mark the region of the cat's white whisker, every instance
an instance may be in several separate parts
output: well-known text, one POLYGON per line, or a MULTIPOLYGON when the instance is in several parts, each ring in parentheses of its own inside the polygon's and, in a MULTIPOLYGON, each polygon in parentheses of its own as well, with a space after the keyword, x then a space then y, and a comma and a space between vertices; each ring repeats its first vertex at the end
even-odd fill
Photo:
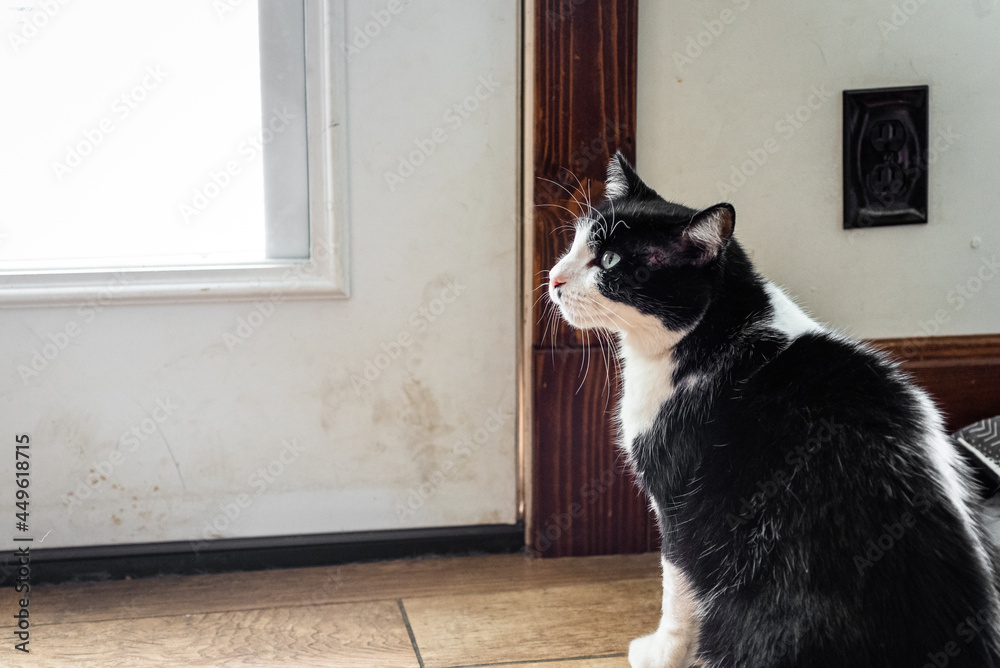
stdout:
POLYGON ((606 311, 609 316, 616 319, 623 324, 629 329, 633 329, 632 325, 622 316, 603 304, 602 304, 592 297, 588 297, 592 304, 606 311))
POLYGON ((584 208, 583 204, 576 198, 575 193, 562 184, 554 180, 543 177, 536 177, 541 180, 550 182, 565 191, 569 196, 570 200, 574 202, 581 211, 581 215, 585 215, 589 208, 584 208))
MULTIPOLYGON (((534 205, 537 207, 548 207, 560 209, 566 211, 570 216, 577 217, 578 214, 564 205, 555 203, 542 203, 534 205)), ((553 228, 551 235, 567 229, 573 229, 573 225, 564 225, 553 228)))
POLYGON ((605 364, 606 374, 605 392, 606 396, 605 412, 609 407, 611 396, 611 381, 612 371, 611 366, 613 362, 615 366, 616 377, 620 377, 620 370, 616 352, 616 348, 611 338, 610 333, 602 329, 598 329, 599 336, 602 340, 602 351, 605 364))
POLYGON ((583 185, 579 178, 575 173, 568 169, 564 170, 571 175, 576 181, 578 186, 577 192, 580 192, 581 196, 583 196, 587 207, 584 211, 588 212, 592 209, 591 202, 589 195, 589 191, 585 190, 583 185))
POLYGON ((538 306, 541 301, 547 299, 549 304, 554 306, 551 300, 548 290, 543 291, 537 296, 532 305, 532 309, 538 306))
POLYGON ((590 367, 590 357, 591 353, 590 346, 590 339, 589 334, 590 330, 583 330, 585 337, 585 342, 583 354, 581 358, 581 370, 583 371, 580 382, 574 394, 578 394, 585 383, 590 367), (586 368, 583 370, 583 363, 586 359, 586 368))

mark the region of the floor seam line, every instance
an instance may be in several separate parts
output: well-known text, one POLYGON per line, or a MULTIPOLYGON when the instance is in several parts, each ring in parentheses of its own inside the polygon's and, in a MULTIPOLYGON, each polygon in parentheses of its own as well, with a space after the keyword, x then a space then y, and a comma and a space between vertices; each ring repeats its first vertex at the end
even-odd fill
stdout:
POLYGON ((425 666, 420 652, 416 638, 408 618, 403 602, 402 598, 398 598, 397 603, 406 629, 414 652, 418 662, 419 668, 425 668, 425 666))

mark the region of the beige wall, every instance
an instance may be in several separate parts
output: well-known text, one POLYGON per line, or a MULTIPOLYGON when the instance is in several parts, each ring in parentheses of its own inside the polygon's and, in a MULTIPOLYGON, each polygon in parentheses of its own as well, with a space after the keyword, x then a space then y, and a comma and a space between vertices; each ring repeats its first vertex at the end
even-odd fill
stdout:
POLYGON ((643 177, 664 196, 695 206, 730 200, 737 208, 737 236, 752 252, 762 272, 786 287, 819 319, 862 337, 887 337, 1000 332, 1000 9, 995 0, 911 0, 897 3, 850 0, 835 3, 747 0, 713 0, 709 2, 644 2, 640 4, 637 164, 643 177), (842 229, 841 92, 846 89, 929 84, 931 144, 939 147, 930 166, 929 224, 848 232, 842 229), (733 173, 743 167, 752 174, 743 181, 733 173))

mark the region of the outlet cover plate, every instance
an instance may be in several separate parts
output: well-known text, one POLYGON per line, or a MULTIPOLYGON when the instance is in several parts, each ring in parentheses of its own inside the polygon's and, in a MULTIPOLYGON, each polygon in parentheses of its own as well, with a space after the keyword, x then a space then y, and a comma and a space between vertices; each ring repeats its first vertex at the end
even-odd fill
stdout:
POLYGON ((843 91, 843 161, 844 229, 851 229, 927 222, 928 166, 928 86, 851 90, 843 91))

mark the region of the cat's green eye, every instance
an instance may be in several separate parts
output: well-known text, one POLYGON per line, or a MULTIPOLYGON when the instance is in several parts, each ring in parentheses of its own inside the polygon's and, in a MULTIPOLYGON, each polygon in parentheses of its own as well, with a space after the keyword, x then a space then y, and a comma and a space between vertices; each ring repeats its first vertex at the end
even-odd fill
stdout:
POLYGON ((603 255, 601 259, 601 266, 605 269, 609 269, 617 264, 621 260, 620 256, 616 253, 612 251, 606 251, 603 255))

